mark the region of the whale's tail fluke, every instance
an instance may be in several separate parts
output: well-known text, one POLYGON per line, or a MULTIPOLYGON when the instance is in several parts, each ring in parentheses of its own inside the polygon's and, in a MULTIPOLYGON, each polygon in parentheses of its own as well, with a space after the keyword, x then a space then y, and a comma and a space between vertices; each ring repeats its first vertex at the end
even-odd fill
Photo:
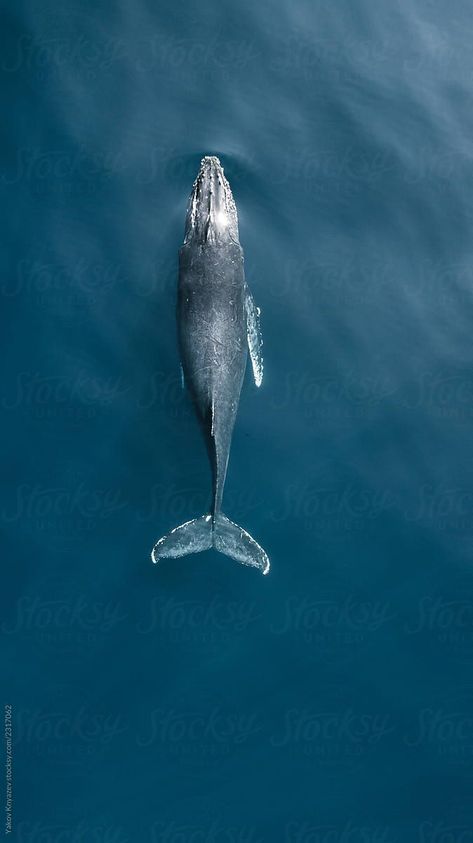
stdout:
POLYGON ((174 558, 202 551, 213 547, 218 551, 230 557, 243 564, 258 568, 264 574, 268 573, 270 566, 269 558, 261 546, 242 528, 228 519, 224 514, 218 513, 213 520, 210 514, 201 517, 187 522, 173 529, 156 543, 151 554, 152 561, 156 563, 163 558, 174 558))

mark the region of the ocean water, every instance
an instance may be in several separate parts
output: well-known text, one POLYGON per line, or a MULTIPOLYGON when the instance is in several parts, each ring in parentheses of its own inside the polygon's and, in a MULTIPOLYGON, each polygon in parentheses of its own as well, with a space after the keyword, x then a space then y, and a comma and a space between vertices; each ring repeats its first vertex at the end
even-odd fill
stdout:
POLYGON ((18 0, 3 12, 1 63, 5 99, 1 175, 4 244, 1 276, 3 465, 0 508, 4 540, 1 621, 2 705, 12 705, 13 832, 4 838, 34 843, 463 843, 472 839, 473 672, 473 146, 473 19, 467 2, 304 2, 82 2, 33 4, 18 0), (181 391, 175 322, 177 252, 182 241, 187 197, 204 154, 220 156, 237 202, 248 280, 262 315, 266 375, 259 391, 247 372, 233 442, 224 503, 227 514, 251 532, 269 553, 273 567, 267 578, 212 552, 151 565, 152 544, 171 527, 206 511, 211 487, 205 451, 188 399, 181 391))

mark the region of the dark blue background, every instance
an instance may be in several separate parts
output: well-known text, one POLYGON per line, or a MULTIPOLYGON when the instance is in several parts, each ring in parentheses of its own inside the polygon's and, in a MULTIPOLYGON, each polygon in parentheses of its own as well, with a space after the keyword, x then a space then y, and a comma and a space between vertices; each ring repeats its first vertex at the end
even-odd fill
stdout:
POLYGON ((3 465, 0 508, 4 538, 1 634, 3 702, 13 704, 15 839, 31 843, 147 843, 394 843, 470 843, 472 831, 473 495, 472 90, 471 8, 468 2, 356 3, 116 2, 28 3, 18 0, 4 12, 1 52, 4 106, 1 176, 4 244, 1 276, 3 465), (237 201, 248 279, 262 312, 266 379, 258 392, 247 375, 234 437, 224 508, 266 547, 273 565, 268 578, 211 552, 153 566, 148 555, 155 540, 171 527, 206 510, 211 482, 199 431, 180 385, 174 318, 177 251, 182 239, 186 201, 202 154, 220 155, 237 201))

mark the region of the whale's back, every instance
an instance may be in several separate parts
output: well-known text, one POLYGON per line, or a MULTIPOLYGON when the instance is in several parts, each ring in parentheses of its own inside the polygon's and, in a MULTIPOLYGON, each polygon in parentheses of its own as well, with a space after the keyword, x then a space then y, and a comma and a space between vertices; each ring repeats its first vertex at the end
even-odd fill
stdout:
POLYGON ((201 416, 205 415, 212 404, 225 412, 232 403, 237 405, 247 358, 247 337, 245 304, 246 288, 244 276, 242 251, 240 247, 185 247, 180 252, 178 299, 177 311, 180 352, 185 379, 201 416))

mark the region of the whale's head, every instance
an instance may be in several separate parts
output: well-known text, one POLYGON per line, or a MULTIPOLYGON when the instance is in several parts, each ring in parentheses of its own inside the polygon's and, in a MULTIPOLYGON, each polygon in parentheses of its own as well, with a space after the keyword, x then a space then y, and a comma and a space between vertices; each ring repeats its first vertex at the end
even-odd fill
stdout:
POLYGON ((207 156, 202 159, 200 169, 192 189, 187 212, 184 244, 192 242, 202 245, 209 244, 221 244, 232 241, 239 244, 238 220, 236 207, 230 187, 218 158, 213 156, 207 156))

